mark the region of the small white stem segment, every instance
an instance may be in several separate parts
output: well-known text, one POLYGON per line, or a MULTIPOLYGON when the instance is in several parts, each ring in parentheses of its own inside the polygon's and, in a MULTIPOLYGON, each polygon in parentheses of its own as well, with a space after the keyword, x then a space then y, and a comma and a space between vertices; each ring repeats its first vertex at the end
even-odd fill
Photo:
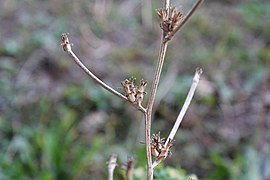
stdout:
POLYGON ((117 155, 111 155, 108 163, 108 180, 113 180, 113 178, 114 170, 117 164, 116 162, 117 160, 117 155))
MULTIPOLYGON (((176 133, 182 121, 185 114, 186 113, 189 106, 193 97, 197 86, 200 79, 200 77, 203 72, 204 71, 200 68, 196 68, 196 71, 194 76, 193 81, 188 94, 185 101, 183 106, 179 114, 171 131, 166 141, 164 146, 166 147, 170 140, 173 140, 176 133)), ((160 161, 154 161, 154 162, 152 166, 154 168, 161 162, 162 162, 162 160, 160 161)))
POLYGON ((196 89, 200 79, 200 77, 203 72, 204 71, 200 68, 196 68, 196 71, 194 76, 193 81, 188 94, 185 101, 183 106, 180 112, 172 129, 166 141, 165 146, 166 146, 169 141, 169 139, 174 139, 174 137, 180 125, 187 110, 189 106, 194 95, 194 93, 196 89))

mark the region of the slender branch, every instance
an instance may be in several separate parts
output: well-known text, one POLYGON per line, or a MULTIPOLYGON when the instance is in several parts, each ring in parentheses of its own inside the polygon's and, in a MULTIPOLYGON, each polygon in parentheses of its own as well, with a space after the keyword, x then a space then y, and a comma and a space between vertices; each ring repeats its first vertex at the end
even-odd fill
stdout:
POLYGON ((167 37, 166 36, 164 41, 166 42, 172 39, 172 38, 186 23, 193 14, 198 7, 203 1, 204 0, 197 0, 197 1, 192 7, 190 10, 182 20, 175 28, 167 37))
POLYGON ((132 174, 134 163, 134 159, 133 158, 129 158, 127 163, 126 172, 126 179, 129 180, 133 180, 133 172, 132 174))
MULTIPOLYGON (((190 104, 197 86, 200 79, 200 77, 203 72, 204 71, 200 68, 196 68, 196 71, 194 76, 193 81, 187 96, 183 106, 179 114, 171 131, 166 141, 165 145, 166 147, 170 140, 174 139, 174 137, 180 125, 187 110, 190 104)), ((153 164, 153 168, 157 166, 161 161, 155 161, 153 164)))
MULTIPOLYGON (((90 76, 93 80, 105 89, 113 94, 126 101, 128 101, 128 98, 112 88, 101 80, 90 71, 81 61, 72 50, 71 45, 69 41, 68 36, 66 33, 63 33, 62 36, 62 45, 64 50, 75 62, 76 63, 81 67, 86 74, 90 76)), ((138 106, 134 104, 131 105, 133 105, 139 109, 141 111, 145 113, 146 111, 142 106, 138 106)))
MULTIPOLYGON (((168 44, 168 42, 164 42, 164 32, 163 32, 161 40, 160 48, 159 53, 158 60, 155 72, 153 83, 149 99, 146 110, 145 117, 145 139, 146 145, 147 165, 147 178, 148 180, 152 180, 153 178, 153 173, 151 149, 151 126, 152 112, 157 89, 159 82, 162 69, 163 66, 166 53, 168 44)), ((169 12, 169 10, 170 0, 165 0, 165 4, 164 5, 168 12, 169 12)))
POLYGON ((111 155, 108 163, 108 180, 113 180, 113 178, 114 170, 117 164, 116 162, 117 160, 117 155, 111 155))
POLYGON ((174 137, 180 125, 187 110, 189 106, 194 95, 194 93, 196 89, 200 79, 200 77, 203 72, 204 71, 200 68, 196 68, 196 70, 191 87, 185 101, 183 106, 180 112, 172 129, 166 141, 165 145, 167 145, 169 139, 174 139, 174 137))
POLYGON ((152 88, 145 115, 145 125, 146 151, 147 159, 148 175, 148 179, 153 179, 153 169, 152 165, 151 148, 150 141, 151 143, 151 126, 152 112, 155 98, 158 84, 159 82, 162 69, 164 61, 168 43, 167 42, 163 43, 163 37, 162 40, 159 53, 158 61, 155 73, 154 80, 152 87, 152 88))

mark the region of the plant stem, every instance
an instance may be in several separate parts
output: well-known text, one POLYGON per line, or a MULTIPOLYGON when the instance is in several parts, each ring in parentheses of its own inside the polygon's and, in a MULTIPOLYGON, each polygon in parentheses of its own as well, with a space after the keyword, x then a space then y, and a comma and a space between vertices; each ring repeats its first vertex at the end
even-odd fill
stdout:
MULTIPOLYGON (((129 102, 127 97, 123 95, 117 91, 112 88, 101 80, 86 67, 76 55, 72 50, 71 45, 69 42, 69 40, 67 34, 64 33, 62 36, 63 39, 64 37, 62 45, 64 49, 64 51, 66 51, 68 55, 72 58, 75 63, 79 65, 79 67, 97 83, 105 89, 115 95, 124 100, 129 102)), ((137 108, 144 113, 147 111, 141 106, 138 106, 135 104, 131 104, 133 105, 137 108)))
POLYGON ((111 155, 108 163, 108 180, 113 180, 113 178, 114 170, 117 164, 116 162, 117 160, 117 155, 111 155))
POLYGON ((204 71, 200 68, 196 68, 196 71, 194 76, 193 81, 187 96, 183 106, 180 112, 172 129, 166 141, 165 146, 166 146, 169 140, 170 139, 174 139, 174 137, 180 125, 187 110, 189 106, 194 95, 194 93, 197 87, 198 83, 200 79, 200 77, 203 72, 204 71))
MULTIPOLYGON (((186 113, 189 106, 194 95, 194 93, 198 84, 200 77, 203 72, 201 68, 196 68, 196 71, 194 76, 193 81, 187 96, 183 106, 179 114, 171 131, 166 141, 165 146, 167 145, 170 139, 174 139, 174 137, 182 121, 185 114, 186 113)), ((152 167, 154 168, 162 161, 155 161, 152 167)))
MULTIPOLYGON (((164 42, 164 31, 162 34, 160 48, 159 52, 158 61, 156 67, 153 83, 149 99, 146 110, 145 117, 145 138, 146 146, 147 166, 147 178, 148 180, 152 180, 153 178, 153 174, 154 172, 152 164, 151 145, 151 126, 152 112, 157 89, 159 83, 160 77, 162 70, 167 49, 168 43, 169 42, 164 42)), ((169 12, 170 0, 165 0, 164 5, 164 6, 167 10, 167 12, 169 12)))
POLYGON ((154 179, 153 178, 153 171, 151 153, 151 144, 150 146, 151 138, 151 124, 152 112, 157 89, 160 78, 161 73, 164 61, 167 48, 168 44, 167 42, 164 43, 162 37, 162 42, 161 42, 159 54, 158 61, 155 73, 154 79, 150 96, 147 107, 145 115, 145 132, 146 144, 147 164, 148 180, 154 179))

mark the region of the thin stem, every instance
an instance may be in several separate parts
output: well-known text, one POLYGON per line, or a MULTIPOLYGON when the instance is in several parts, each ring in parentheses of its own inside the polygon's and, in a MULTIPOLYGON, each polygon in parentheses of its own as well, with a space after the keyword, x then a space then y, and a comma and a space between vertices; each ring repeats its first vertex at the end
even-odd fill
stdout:
MULTIPOLYGON (((200 77, 203 72, 201 68, 196 68, 196 71, 194 76, 193 81, 187 96, 183 106, 179 114, 171 131, 166 141, 165 146, 167 145, 170 139, 174 139, 174 137, 182 121, 185 114, 186 113, 189 106, 193 97, 197 86, 200 79, 200 77)), ((162 161, 155 161, 153 164, 153 168, 154 168, 162 161)))
POLYGON ((147 162, 148 174, 148 178, 149 180, 153 179, 153 171, 151 153, 151 144, 150 146, 151 138, 151 122, 153 106, 155 98, 158 85, 160 78, 161 73, 164 61, 168 43, 166 41, 165 43, 161 42, 161 44, 159 54, 158 61, 155 73, 154 80, 152 87, 152 88, 145 115, 145 130, 146 146, 147 162))
MULTIPOLYGON (((75 63, 79 65, 84 72, 88 75, 97 83, 105 89, 113 94, 126 101, 128 101, 128 98, 112 88, 101 80, 88 69, 81 61, 72 50, 71 45, 69 42, 69 40, 67 34, 64 33, 62 36, 62 41, 63 41, 62 45, 65 52, 73 59, 75 63)), ((141 111, 145 113, 146 111, 142 106, 138 106, 134 104, 131 105, 133 105, 139 109, 141 111)))
POLYGON ((133 171, 132 173, 134 164, 134 159, 133 158, 129 158, 127 163, 126 172, 126 179, 129 180, 133 180, 133 171))
POLYGON ((164 41, 166 42, 172 39, 172 38, 186 23, 193 14, 198 7, 203 1, 204 0, 197 0, 197 1, 192 7, 190 10, 179 24, 180 25, 177 25, 173 31, 166 37, 165 37, 164 41))
POLYGON ((203 70, 200 68, 196 68, 196 71, 194 76, 193 81, 188 94, 185 101, 183 106, 180 112, 172 129, 166 141, 165 146, 166 146, 169 141, 169 139, 174 139, 174 137, 180 125, 187 110, 189 106, 194 95, 194 93, 199 82, 201 74, 203 73, 203 70))
POLYGON ((153 173, 151 151, 151 143, 150 145, 151 141, 151 114, 150 117, 148 113, 143 114, 145 115, 145 140, 146 148, 147 164, 147 180, 152 180, 153 178, 153 173))
MULTIPOLYGON (((164 31, 163 34, 161 38, 161 41, 159 53, 158 60, 155 72, 153 83, 149 99, 146 110, 145 117, 145 139, 146 145, 147 165, 147 178, 148 180, 152 180, 153 178, 153 172, 151 152, 151 123, 153 107, 156 94, 158 85, 159 83, 161 73, 164 62, 165 56, 167 49, 168 43, 166 42, 164 42, 164 31)), ((167 11, 168 14, 169 12, 170 0, 165 0, 164 8, 165 7, 167 11)))
POLYGON ((171 0, 165 0, 164 5, 164 6, 167 11, 167 13, 169 13, 170 1, 171 0))
POLYGON ((111 155, 108 163, 108 180, 113 180, 113 178, 114 170, 117 164, 116 162, 117 160, 117 155, 111 155))

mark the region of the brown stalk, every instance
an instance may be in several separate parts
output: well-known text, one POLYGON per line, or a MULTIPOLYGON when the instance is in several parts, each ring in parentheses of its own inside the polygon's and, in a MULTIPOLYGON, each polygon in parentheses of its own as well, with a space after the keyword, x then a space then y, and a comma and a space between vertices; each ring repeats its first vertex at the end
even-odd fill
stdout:
MULTIPOLYGON (((152 180, 153 178, 152 156, 151 153, 151 126, 152 112, 155 98, 157 90, 164 61, 168 44, 168 42, 164 42, 165 38, 164 33, 164 31, 161 38, 161 41, 159 53, 158 60, 155 72, 153 83, 149 99, 146 110, 146 113, 144 113, 145 117, 145 140, 146 146, 147 166, 147 178, 148 180, 152 180)), ((167 12, 168 14, 169 12, 170 0, 165 0, 164 6, 167 12)))
MULTIPOLYGON (((62 43, 63 49, 74 61, 74 62, 78 64, 81 69, 88 75, 97 83, 105 89, 113 94, 126 101, 129 101, 128 98, 112 88, 101 80, 90 71, 81 61, 72 50, 71 46, 73 45, 69 42, 68 35, 67 33, 63 33, 61 39, 62 39, 62 43)), ((136 107, 141 111, 145 113, 146 111, 143 107, 132 104, 136 107)))
MULTIPOLYGON (((164 30, 163 31, 159 53, 158 60, 156 68, 152 87, 149 99, 146 110, 145 117, 145 140, 146 144, 147 166, 147 178, 148 180, 152 180, 153 178, 153 169, 151 153, 151 123, 153 108, 155 98, 157 90, 158 85, 160 80, 160 77, 167 49, 168 43, 168 41, 172 39, 176 32, 180 30, 180 29, 189 19, 195 11, 199 5, 204 1, 202 0, 198 0, 193 6, 189 12, 180 22, 176 27, 173 27, 172 31, 168 32, 167 29, 160 27, 164 30)), ((162 8, 157 11, 160 17, 163 24, 165 18, 163 17, 169 16, 170 10, 170 0, 165 0, 164 6, 165 10, 166 11, 162 11, 162 8)), ((179 21, 181 15, 178 11, 179 15, 179 21)))
MULTIPOLYGON (((151 122, 154 102, 163 66, 168 44, 168 41, 172 39, 172 38, 190 18, 197 8, 204 0, 198 0, 184 18, 182 18, 182 13, 178 11, 174 8, 170 8, 170 0, 164 0, 164 9, 159 9, 157 12, 161 20, 161 27, 163 31, 161 39, 159 54, 154 77, 151 91, 148 103, 146 109, 141 106, 142 101, 145 87, 147 83, 142 83, 141 88, 138 92, 139 92, 138 96, 134 96, 133 91, 129 92, 130 88, 127 88, 127 97, 112 88, 97 77, 87 68, 73 52, 66 33, 62 34, 62 44, 63 48, 68 54, 94 81, 113 94, 126 101, 128 101, 142 112, 144 113, 145 119, 145 141, 146 145, 147 167, 147 180, 153 180, 153 170, 151 150, 151 122)), ((169 145, 167 141, 165 144, 165 149, 160 156, 160 159, 165 159, 168 155, 171 147, 173 143, 173 139, 171 137, 171 142, 169 145)), ((125 87, 129 87, 129 84, 123 83, 121 84, 125 87)))
POLYGON ((126 179, 129 180, 133 180, 133 172, 132 174, 134 163, 134 159, 133 158, 129 158, 127 163, 126 172, 126 179))

